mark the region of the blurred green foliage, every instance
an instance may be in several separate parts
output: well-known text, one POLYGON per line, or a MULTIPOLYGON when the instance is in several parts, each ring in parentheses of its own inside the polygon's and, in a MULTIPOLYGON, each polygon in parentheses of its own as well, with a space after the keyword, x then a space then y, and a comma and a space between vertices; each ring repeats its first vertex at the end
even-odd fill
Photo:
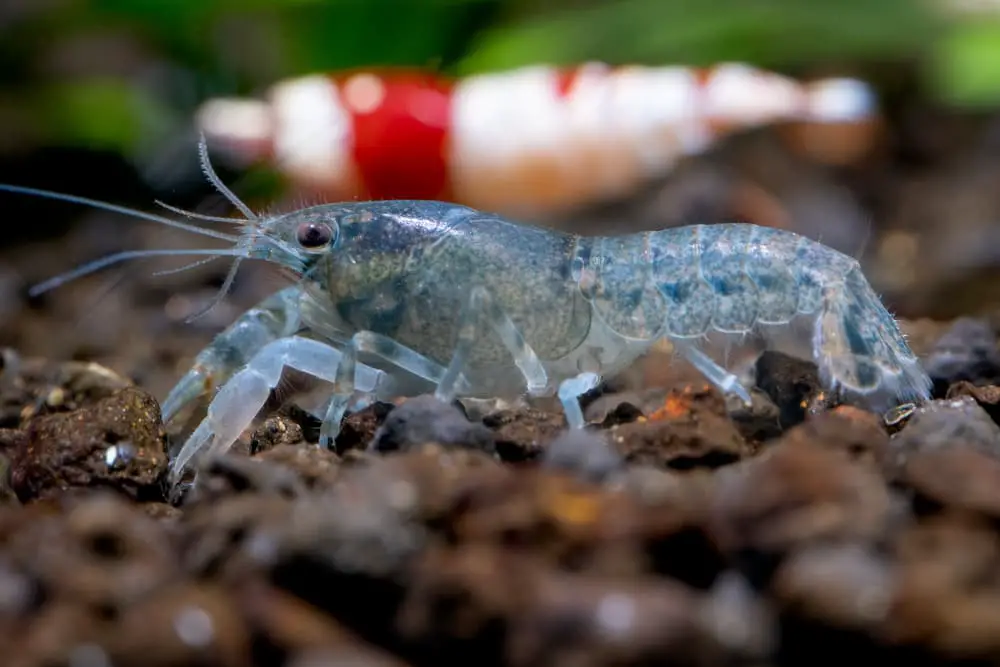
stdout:
POLYGON ((831 67, 914 61, 926 70, 934 94, 954 104, 982 105, 1000 102, 1000 20, 946 12, 941 0, 540 0, 10 0, 0 12, 0 122, 31 128, 23 134, 36 140, 102 146, 133 154, 152 137, 164 137, 185 127, 197 102, 211 95, 256 94, 278 79, 315 71, 380 66, 418 66, 464 75, 542 62, 567 64, 596 59, 612 63, 697 64, 737 60, 794 73, 831 67))
POLYGON ((929 76, 933 88, 944 102, 965 107, 997 107, 1000 103, 1000 15, 983 20, 964 22, 952 27, 946 35, 935 43, 929 76))
POLYGON ((528 13, 518 22, 491 29, 463 64, 465 71, 514 66, 539 59, 567 63, 592 58, 621 62, 706 64, 726 60, 749 61, 761 66, 783 68, 829 61, 908 57, 917 52, 939 27, 935 17, 908 0, 681 0, 620 0, 616 2, 584 3, 574 9, 539 15, 528 13))

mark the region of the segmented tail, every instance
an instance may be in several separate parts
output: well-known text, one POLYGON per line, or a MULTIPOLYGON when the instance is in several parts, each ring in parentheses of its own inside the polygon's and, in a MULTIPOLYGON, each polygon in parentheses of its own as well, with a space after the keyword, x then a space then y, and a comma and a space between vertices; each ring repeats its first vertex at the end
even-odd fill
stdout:
POLYGON ((823 304, 815 322, 813 342, 814 355, 825 385, 856 396, 873 409, 883 411, 907 402, 920 402, 929 399, 932 384, 929 377, 908 345, 894 317, 887 310, 858 267, 847 272, 844 280, 824 287, 823 304))

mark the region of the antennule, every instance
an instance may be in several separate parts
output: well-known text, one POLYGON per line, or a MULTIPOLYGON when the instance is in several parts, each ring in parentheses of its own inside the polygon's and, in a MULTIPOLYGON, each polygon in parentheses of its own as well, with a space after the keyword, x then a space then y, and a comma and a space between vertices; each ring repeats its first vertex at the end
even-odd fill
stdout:
POLYGON ((245 222, 243 220, 218 216, 214 216, 198 213, 180 208, 155 199, 154 203, 163 208, 172 212, 186 217, 192 219, 214 222, 218 222, 237 225, 241 225, 245 222))
POLYGON ((250 221, 259 221, 259 217, 230 190, 221 180, 215 172, 211 164, 208 151, 207 140, 203 131, 200 134, 198 147, 201 166, 203 172, 213 186, 242 213, 250 221))
POLYGON ((187 323, 191 323, 200 318, 206 315, 217 307, 223 300, 231 288, 234 282, 242 257, 238 256, 233 262, 226 276, 223 284, 218 291, 216 295, 207 307, 184 320, 187 323))

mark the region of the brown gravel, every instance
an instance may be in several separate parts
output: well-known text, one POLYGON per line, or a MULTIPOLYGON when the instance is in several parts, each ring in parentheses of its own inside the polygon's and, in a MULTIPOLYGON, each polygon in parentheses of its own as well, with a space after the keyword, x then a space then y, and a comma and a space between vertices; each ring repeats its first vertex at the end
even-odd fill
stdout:
MULTIPOLYGON (((167 444, 156 401, 128 383, 84 391, 69 382, 82 368, 62 369, 64 401, 34 409, 39 361, 0 391, 0 403, 19 408, 17 424, 0 432, 12 492, 0 507, 0 636, 13 665, 367 665, 438 664, 450 660, 497 665, 813 665, 860 658, 913 660, 922 665, 1000 663, 1000 429, 993 418, 1000 388, 975 377, 956 381, 938 398, 892 426, 858 407, 814 405, 778 419, 782 395, 807 404, 799 365, 782 370, 780 357, 769 360, 770 393, 755 393, 755 408, 733 414, 715 391, 699 385, 675 386, 654 399, 628 391, 602 396, 604 420, 589 433, 565 434, 558 410, 506 407, 476 422, 426 396, 394 407, 380 403, 352 416, 334 454, 314 447, 315 427, 301 412, 277 410, 243 435, 251 446, 205 461, 193 486, 173 496, 163 483, 167 444), (124 442, 134 454, 124 465, 106 453, 124 442)), ((86 368, 92 377, 113 377, 97 367, 86 368)))

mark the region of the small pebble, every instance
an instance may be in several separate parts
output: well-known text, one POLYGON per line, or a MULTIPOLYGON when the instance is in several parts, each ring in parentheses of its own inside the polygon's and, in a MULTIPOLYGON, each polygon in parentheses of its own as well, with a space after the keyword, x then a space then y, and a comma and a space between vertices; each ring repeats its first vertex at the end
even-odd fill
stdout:
POLYGON ((905 427, 890 439, 886 460, 890 476, 899 471, 909 458, 920 452, 935 450, 959 446, 969 446, 1000 461, 1000 428, 983 408, 970 396, 960 396, 951 399, 933 400, 915 408, 905 427))
POLYGON ((384 453, 394 451, 406 451, 415 446, 431 443, 477 449, 491 454, 495 452, 495 440, 493 432, 482 424, 471 422, 456 406, 441 402, 430 394, 410 399, 391 411, 377 431, 368 447, 370 451, 384 453))
POLYGON ((617 450, 610 445, 602 435, 586 430, 568 430, 551 442, 545 450, 543 457, 544 465, 576 474, 588 481, 601 482, 624 467, 624 460, 617 450))
POLYGON ((936 396, 943 395, 949 385, 959 381, 968 381, 978 384, 1000 382, 1000 352, 997 347, 996 333, 987 321, 971 318, 959 318, 937 342, 924 362, 924 367, 934 383, 936 396))

